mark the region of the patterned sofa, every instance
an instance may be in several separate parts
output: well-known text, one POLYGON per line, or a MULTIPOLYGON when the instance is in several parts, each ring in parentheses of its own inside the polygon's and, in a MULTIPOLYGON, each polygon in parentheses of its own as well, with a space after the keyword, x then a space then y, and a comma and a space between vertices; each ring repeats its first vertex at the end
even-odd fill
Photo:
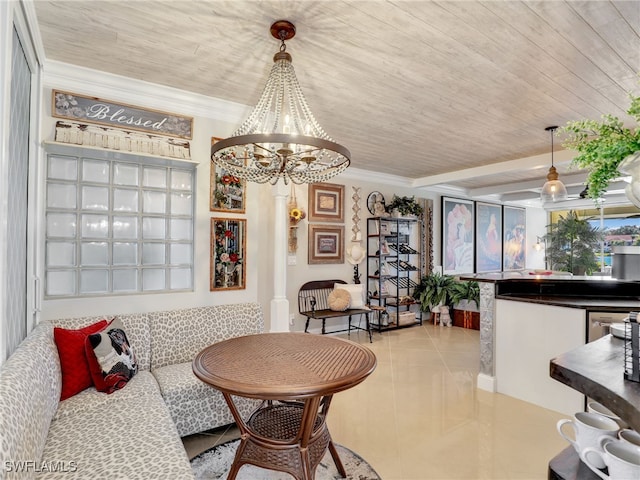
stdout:
MULTIPOLYGON (((41 322, 28 336, 0 369, 0 478, 128 479, 183 479, 194 478, 180 437, 232 423, 233 419, 221 394, 196 378, 192 371, 192 358, 207 345, 232 337, 262 332, 264 327, 262 309, 256 302, 136 314, 119 315, 138 360, 139 371, 124 388, 108 395, 89 388, 61 402, 61 373, 58 353, 53 336, 53 326, 77 329, 106 317, 88 317, 41 322)), ((247 415, 256 406, 255 401, 241 398, 241 413, 247 415)))

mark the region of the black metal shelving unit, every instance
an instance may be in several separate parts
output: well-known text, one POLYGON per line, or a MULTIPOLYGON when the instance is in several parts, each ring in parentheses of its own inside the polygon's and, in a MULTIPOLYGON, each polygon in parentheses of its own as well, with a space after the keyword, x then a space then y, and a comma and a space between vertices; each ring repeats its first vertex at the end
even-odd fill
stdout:
POLYGON ((415 301, 407 301, 402 298, 410 296, 420 280, 420 268, 423 254, 419 248, 423 224, 422 220, 409 218, 373 217, 367 219, 367 286, 369 302, 375 312, 371 325, 380 331, 422 324, 422 317, 415 301), (413 321, 408 314, 404 312, 413 312, 413 321))

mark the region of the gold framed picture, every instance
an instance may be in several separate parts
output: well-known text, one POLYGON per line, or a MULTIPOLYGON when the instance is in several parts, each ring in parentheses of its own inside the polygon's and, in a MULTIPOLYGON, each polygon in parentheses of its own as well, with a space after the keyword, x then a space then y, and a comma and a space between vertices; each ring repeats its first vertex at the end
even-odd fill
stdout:
POLYGON ((308 238, 309 243, 308 248, 308 264, 340 264, 344 263, 344 226, 332 225, 309 224, 308 238))
POLYGON ((210 234, 211 239, 210 262, 210 290, 229 290, 246 288, 246 220, 237 218, 212 218, 210 234))
POLYGON ((344 185, 324 183, 315 183, 309 185, 309 211, 308 222, 321 222, 344 223, 344 185))

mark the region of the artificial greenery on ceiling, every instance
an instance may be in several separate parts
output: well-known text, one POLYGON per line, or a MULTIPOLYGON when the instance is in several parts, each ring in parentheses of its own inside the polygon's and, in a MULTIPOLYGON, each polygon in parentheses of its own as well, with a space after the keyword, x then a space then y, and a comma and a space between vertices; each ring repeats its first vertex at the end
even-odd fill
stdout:
MULTIPOLYGON (((563 147, 575 150, 580 154, 573 159, 572 164, 588 170, 587 185, 588 196, 598 203, 606 190, 610 181, 622 176, 618 169, 621 162, 628 156, 640 150, 640 129, 637 125, 635 129, 625 127, 623 123, 618 117, 608 114, 602 116, 602 121, 588 120, 570 121, 557 133, 568 133, 569 137, 562 143, 563 147)), ((631 103, 627 112, 640 126, 640 96, 629 95, 631 103)))

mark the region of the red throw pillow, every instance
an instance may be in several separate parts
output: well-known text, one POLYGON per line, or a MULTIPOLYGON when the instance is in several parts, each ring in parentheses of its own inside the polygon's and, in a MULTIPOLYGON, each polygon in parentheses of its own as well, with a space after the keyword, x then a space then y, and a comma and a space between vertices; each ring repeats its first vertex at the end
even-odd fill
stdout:
POLYGON ((122 323, 118 318, 114 318, 105 328, 98 332, 88 335, 85 341, 86 354, 92 378, 97 390, 109 394, 124 387, 131 378, 137 373, 138 367, 135 353, 128 339, 122 323))
POLYGON ((96 323, 77 330, 66 329, 57 327, 54 328, 54 339, 59 353, 62 376, 62 383, 61 400, 64 400, 90 387, 93 383, 85 351, 85 340, 88 335, 102 330, 107 324, 107 320, 102 320, 96 323))

